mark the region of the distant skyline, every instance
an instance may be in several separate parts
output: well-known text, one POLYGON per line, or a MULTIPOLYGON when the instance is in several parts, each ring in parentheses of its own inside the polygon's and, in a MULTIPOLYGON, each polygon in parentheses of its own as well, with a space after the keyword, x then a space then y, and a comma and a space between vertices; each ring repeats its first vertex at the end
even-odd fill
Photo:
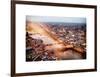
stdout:
POLYGON ((27 15, 26 18, 27 21, 38 22, 55 22, 68 23, 86 23, 86 18, 78 17, 61 17, 47 16, 35 16, 27 15))

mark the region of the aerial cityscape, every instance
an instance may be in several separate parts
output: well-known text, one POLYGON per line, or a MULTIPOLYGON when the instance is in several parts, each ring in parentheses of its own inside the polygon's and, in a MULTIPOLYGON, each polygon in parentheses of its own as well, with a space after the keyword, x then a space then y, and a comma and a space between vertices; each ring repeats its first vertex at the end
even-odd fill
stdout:
POLYGON ((26 62, 39 61, 49 61, 72 60, 82 59, 86 59, 86 18, 72 17, 57 17, 41 16, 26 16, 26 62))

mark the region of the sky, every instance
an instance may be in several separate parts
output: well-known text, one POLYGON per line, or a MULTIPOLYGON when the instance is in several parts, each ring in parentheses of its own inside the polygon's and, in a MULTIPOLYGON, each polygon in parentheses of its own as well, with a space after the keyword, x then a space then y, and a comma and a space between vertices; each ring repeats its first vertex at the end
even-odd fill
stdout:
POLYGON ((31 16, 27 15, 26 18, 27 21, 40 22, 57 22, 66 23, 64 22, 69 23, 86 23, 86 18, 74 17, 60 17, 46 16, 31 16))

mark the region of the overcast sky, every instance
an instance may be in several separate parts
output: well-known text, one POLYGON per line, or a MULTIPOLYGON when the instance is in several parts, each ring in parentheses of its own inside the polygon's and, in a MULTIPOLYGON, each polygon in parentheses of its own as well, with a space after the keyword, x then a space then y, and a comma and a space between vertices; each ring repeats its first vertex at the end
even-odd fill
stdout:
POLYGON ((59 17, 45 16, 26 16, 26 20, 28 21, 39 22, 61 22, 64 23, 62 22, 66 23, 64 22, 69 23, 86 23, 86 18, 74 17, 59 17))

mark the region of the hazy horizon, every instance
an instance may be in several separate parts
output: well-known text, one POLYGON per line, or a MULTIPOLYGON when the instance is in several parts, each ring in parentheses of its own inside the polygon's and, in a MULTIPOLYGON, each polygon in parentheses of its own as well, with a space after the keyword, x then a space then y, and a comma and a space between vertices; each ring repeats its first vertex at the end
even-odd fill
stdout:
POLYGON ((52 23, 79 23, 86 24, 86 18, 78 17, 61 17, 47 16, 33 16, 27 15, 26 17, 26 21, 39 22, 52 23))

